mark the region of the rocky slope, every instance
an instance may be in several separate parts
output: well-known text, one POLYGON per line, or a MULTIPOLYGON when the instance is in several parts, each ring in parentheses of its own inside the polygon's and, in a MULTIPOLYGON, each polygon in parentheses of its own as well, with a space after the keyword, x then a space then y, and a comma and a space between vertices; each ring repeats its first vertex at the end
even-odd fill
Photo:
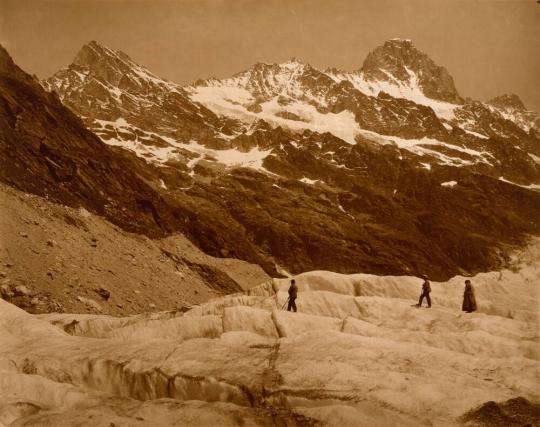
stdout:
POLYGON ((288 280, 274 280, 243 293, 217 298, 185 312, 167 312, 126 317, 55 314, 32 316, 0 299, 0 423, 9 426, 115 425, 166 426, 176 425, 405 426, 477 426, 538 424, 539 341, 538 336, 539 249, 537 241, 507 270, 480 274, 472 278, 480 311, 467 315, 460 311, 464 277, 456 277, 447 282, 432 283, 433 308, 414 308, 422 282, 414 277, 382 277, 363 274, 347 275, 318 271, 297 276, 299 288, 298 314, 280 310, 287 295, 288 280), (499 419, 510 424, 492 424, 499 419))
POLYGON ((179 233, 163 239, 153 239, 125 231, 83 208, 71 208, 50 202, 40 197, 26 194, 0 183, 0 296, 32 313, 59 311, 124 315, 148 311, 179 309, 215 297, 255 286, 269 278, 260 267, 239 260, 211 257, 204 254, 179 233))

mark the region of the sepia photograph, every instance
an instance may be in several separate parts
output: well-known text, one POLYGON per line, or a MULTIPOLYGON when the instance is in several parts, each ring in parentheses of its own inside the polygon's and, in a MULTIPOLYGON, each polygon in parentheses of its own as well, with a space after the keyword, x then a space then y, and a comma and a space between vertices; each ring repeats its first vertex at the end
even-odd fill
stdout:
POLYGON ((540 427, 540 0, 0 0, 0 427, 540 427))

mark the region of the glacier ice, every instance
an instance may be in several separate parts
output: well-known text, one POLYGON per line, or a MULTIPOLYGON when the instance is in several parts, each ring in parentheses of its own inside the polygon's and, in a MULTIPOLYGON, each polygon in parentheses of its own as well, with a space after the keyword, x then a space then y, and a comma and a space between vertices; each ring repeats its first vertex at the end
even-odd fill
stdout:
POLYGON ((471 277, 480 309, 469 315, 460 311, 464 277, 456 277, 444 283, 432 283, 433 308, 414 308, 422 283, 418 278, 361 274, 345 275, 317 270, 295 276, 299 290, 297 314, 280 309, 286 300, 289 279, 275 279, 243 293, 225 296, 191 308, 186 312, 164 312, 120 318, 103 315, 52 314, 33 316, 0 299, 0 425, 145 425, 275 425, 308 425, 319 421, 323 425, 355 426, 420 425, 457 425, 459 415, 488 400, 500 401, 519 396, 538 402, 539 361, 538 296, 540 250, 537 244, 521 257, 521 268, 483 273, 471 277))

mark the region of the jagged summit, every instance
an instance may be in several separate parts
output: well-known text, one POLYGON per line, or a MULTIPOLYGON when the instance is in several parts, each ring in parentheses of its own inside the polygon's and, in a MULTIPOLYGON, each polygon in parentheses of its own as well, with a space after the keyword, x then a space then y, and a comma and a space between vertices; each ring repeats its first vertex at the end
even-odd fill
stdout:
POLYGON ((525 111, 526 107, 518 95, 514 94, 504 94, 493 98, 487 101, 486 103, 498 108, 511 109, 519 111, 525 111))
POLYGON ((157 76, 144 67, 136 63, 125 53, 108 48, 93 40, 82 47, 71 64, 43 82, 43 86, 58 93, 63 103, 83 117, 85 124, 109 144, 127 146, 149 161, 165 162, 174 148, 170 145, 170 141, 192 138, 201 132, 205 135, 213 135, 216 129, 226 131, 213 113, 190 100, 185 90, 180 86, 157 76))
POLYGON ((405 85, 418 85, 427 98, 458 104, 464 101, 455 88, 453 79, 446 69, 438 65, 424 53, 417 49, 410 39, 391 39, 369 53, 365 60, 361 69, 364 78, 368 81, 383 81, 405 85))
POLYGON ((306 62, 299 58, 295 56, 294 56, 289 59, 290 60, 283 62, 285 63, 280 64, 281 66, 286 65, 294 65, 298 66, 307 65, 306 62))
POLYGON ((397 38, 393 38, 389 40, 388 39, 387 43, 391 42, 408 43, 412 43, 412 40, 410 39, 397 38))
POLYGON ((249 91, 255 99, 268 100, 278 95, 290 96, 316 92, 321 89, 321 78, 326 79, 327 83, 331 83, 331 79, 322 72, 317 70, 310 65, 298 58, 294 57, 289 60, 281 63, 273 63, 257 62, 251 68, 235 74, 231 78, 219 79, 212 78, 204 80, 199 80, 192 85, 190 89, 197 87, 211 87, 230 88, 230 90, 236 90, 240 89, 249 91))
POLYGON ((488 100, 485 104, 493 111, 495 111, 500 114, 506 119, 514 122, 528 133, 531 129, 535 129, 538 133, 540 129, 540 116, 535 112, 526 110, 526 107, 517 94, 504 94, 488 100))
MULTIPOLYGON (((77 77, 84 81, 84 75, 88 75, 99 80, 103 83, 137 92, 147 92, 158 89, 159 86, 171 86, 172 84, 166 80, 158 77, 143 67, 134 62, 128 55, 121 51, 111 49, 95 41, 91 41, 83 46, 74 58, 73 63, 68 66, 67 71, 75 71, 77 77)), ((59 72, 48 80, 53 83, 59 72)))
POLYGON ((123 64, 126 66, 132 66, 136 64, 124 53, 119 51, 115 51, 95 41, 91 41, 82 47, 77 54, 73 62, 74 65, 84 66, 93 66, 98 63, 110 63, 123 64))

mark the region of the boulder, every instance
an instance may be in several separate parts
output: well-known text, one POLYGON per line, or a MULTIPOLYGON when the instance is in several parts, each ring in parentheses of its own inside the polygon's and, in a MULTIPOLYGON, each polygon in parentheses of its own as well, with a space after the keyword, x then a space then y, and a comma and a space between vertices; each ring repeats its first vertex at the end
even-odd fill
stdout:
POLYGON ((32 293, 28 287, 24 285, 18 285, 14 287, 13 288, 13 292, 14 296, 30 296, 32 293))
POLYGON ((11 299, 14 295, 13 291, 12 291, 10 286, 7 284, 2 284, 0 287, 0 294, 1 298, 7 301, 11 301, 11 299))
POLYGON ((102 287, 101 287, 94 289, 97 294, 101 296, 100 297, 107 301, 110 297, 111 295, 110 291, 102 287))

